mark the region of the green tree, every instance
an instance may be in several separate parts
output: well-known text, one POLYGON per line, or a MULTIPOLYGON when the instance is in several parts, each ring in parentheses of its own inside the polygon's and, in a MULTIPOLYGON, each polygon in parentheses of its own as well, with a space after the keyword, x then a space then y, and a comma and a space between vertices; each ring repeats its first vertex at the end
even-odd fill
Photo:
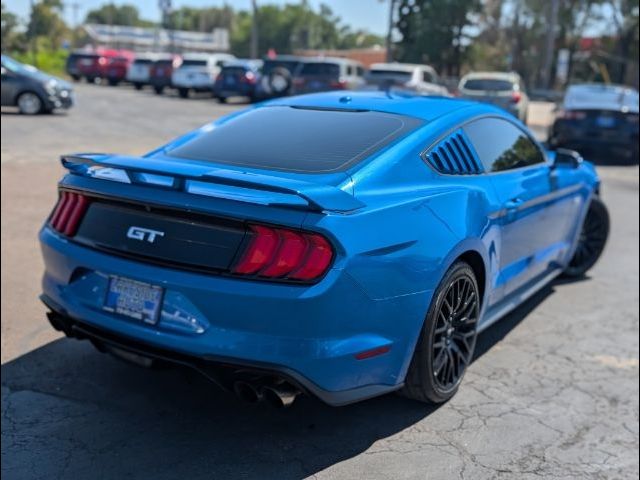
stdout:
POLYGON ((481 0, 399 0, 398 5, 398 13, 396 26, 402 38, 397 47, 399 59, 406 62, 425 63, 431 64, 442 72, 456 76, 460 74, 461 66, 470 43, 468 27, 473 24, 473 16, 479 12, 481 7, 481 0))
POLYGON ((16 15, 6 9, 5 3, 1 3, 1 48, 3 52, 11 50, 15 48, 14 41, 16 37, 16 28, 18 25, 18 19, 16 15))
POLYGON ((118 5, 110 3, 96 9, 92 10, 88 12, 85 18, 85 23, 89 23, 113 25, 119 25, 145 27, 154 26, 153 22, 141 19, 138 9, 135 5, 128 4, 118 5))

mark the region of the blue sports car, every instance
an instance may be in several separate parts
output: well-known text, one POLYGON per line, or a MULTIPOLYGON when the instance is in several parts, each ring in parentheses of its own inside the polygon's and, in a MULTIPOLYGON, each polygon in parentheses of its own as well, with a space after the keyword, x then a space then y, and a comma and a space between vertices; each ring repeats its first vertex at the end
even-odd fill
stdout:
POLYGON ((572 151, 547 152, 520 122, 496 107, 458 99, 410 96, 381 92, 334 92, 269 101, 226 117, 176 139, 142 157, 87 153, 61 157, 68 172, 59 183, 59 200, 39 234, 45 263, 42 298, 52 325, 70 337, 90 340, 97 348, 139 364, 176 363, 192 367, 250 403, 264 399, 280 406, 289 404, 302 392, 336 406, 395 391, 420 401, 442 402, 454 395, 473 356, 477 335, 558 275, 582 276, 599 258, 608 236, 609 216, 599 197, 599 180, 592 165, 572 151))

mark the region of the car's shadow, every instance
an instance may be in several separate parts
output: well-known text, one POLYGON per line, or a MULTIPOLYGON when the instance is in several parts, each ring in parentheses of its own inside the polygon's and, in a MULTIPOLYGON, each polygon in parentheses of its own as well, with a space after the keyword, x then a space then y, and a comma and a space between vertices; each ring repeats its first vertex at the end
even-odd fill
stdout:
MULTIPOLYGON (((331 408, 312 398, 299 398, 290 409, 277 410, 267 405, 248 406, 239 402, 234 396, 220 392, 192 371, 177 369, 151 371, 129 365, 95 351, 88 342, 59 339, 2 365, 3 403, 2 407, 3 471, 17 477, 67 477, 88 478, 98 473, 100 478, 261 478, 296 479, 306 477, 364 452, 375 442, 400 432, 432 414, 438 408, 408 400, 394 394, 339 408, 331 408)), ((554 290, 548 287, 478 337, 476 358, 480 357, 514 328, 554 290)))

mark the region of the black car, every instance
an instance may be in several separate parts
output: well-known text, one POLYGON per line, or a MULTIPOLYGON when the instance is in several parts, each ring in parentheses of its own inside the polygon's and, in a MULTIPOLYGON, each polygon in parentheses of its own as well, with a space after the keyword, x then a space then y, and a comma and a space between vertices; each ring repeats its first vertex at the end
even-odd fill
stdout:
POLYGON ((230 97, 245 97, 252 101, 255 99, 255 91, 260 75, 260 69, 262 65, 262 61, 258 60, 236 60, 225 64, 216 78, 213 88, 213 96, 223 103, 230 97))
POLYGON ((22 114, 48 113, 58 108, 70 108, 73 104, 73 92, 70 84, 58 78, 46 74, 31 66, 22 64, 7 56, 1 55, 1 106, 17 106, 22 114))
POLYGON ((555 120, 549 132, 549 145, 554 148, 560 147, 576 150, 588 160, 600 163, 627 161, 625 162, 638 162, 639 120, 639 92, 626 86, 599 84, 582 84, 570 86, 566 92, 562 107, 557 111, 555 120))
POLYGON ((280 55, 273 58, 266 58, 262 66, 261 77, 255 88, 255 99, 259 100, 286 96, 291 93, 294 72, 296 72, 301 64, 305 62, 305 57, 301 57, 290 55, 280 55))

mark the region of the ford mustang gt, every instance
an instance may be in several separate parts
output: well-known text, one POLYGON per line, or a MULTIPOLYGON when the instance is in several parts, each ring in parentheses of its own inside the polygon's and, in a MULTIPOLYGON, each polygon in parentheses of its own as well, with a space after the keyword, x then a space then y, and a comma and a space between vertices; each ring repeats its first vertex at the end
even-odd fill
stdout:
POLYGON ((336 406, 395 391, 420 401, 441 403, 454 395, 473 357, 477 335, 559 275, 581 276, 598 260, 610 230, 608 212, 599 198, 599 180, 593 167, 574 151, 546 151, 517 119, 497 107, 459 99, 411 96, 380 92, 334 92, 268 101, 206 125, 140 157, 89 153, 62 156, 67 173, 58 184, 59 198, 39 235, 45 263, 42 297, 52 326, 70 337, 90 340, 97 348, 142 365, 174 363, 190 366, 247 401, 267 400, 280 406, 289 404, 302 392, 336 406))

